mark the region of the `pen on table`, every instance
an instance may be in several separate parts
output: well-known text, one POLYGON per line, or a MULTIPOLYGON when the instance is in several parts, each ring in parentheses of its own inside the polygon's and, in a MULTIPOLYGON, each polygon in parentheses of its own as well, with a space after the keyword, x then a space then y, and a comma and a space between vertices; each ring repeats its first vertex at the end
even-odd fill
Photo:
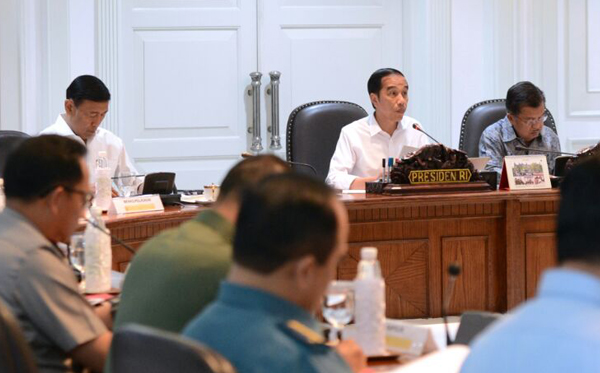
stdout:
POLYGON ((383 171, 381 181, 384 182, 386 181, 386 159, 384 158, 382 158, 382 165, 383 171))
POLYGON ((388 173, 387 178, 388 176, 387 182, 390 183, 391 183, 391 173, 393 165, 393 159, 394 158, 390 157, 388 159, 388 173))

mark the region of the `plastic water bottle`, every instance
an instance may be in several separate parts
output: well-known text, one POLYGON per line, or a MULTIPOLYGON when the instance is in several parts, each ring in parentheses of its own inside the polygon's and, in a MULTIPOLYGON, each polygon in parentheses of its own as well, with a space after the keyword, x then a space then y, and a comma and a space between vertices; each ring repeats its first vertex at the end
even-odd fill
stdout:
POLYGON ((110 169, 108 166, 107 155, 106 151, 99 151, 96 161, 95 176, 95 202, 96 206, 100 207, 102 211, 108 211, 110 207, 112 199, 111 174, 110 169))
POLYGON ((386 354, 385 335, 386 330, 385 323, 385 285, 381 273, 380 265, 377 259, 377 249, 373 247, 365 247, 361 249, 361 259, 358 265, 358 273, 355 282, 355 317, 357 334, 356 336, 357 342, 361 347, 367 356, 377 356, 386 354))
MULTIPOLYGON (((91 223, 88 222, 84 233, 85 247, 85 260, 84 260, 86 284, 86 292, 91 293, 99 293, 108 292, 111 288, 111 276, 112 256, 110 236, 102 232, 91 223)), ((91 215, 90 220, 109 233, 101 217, 101 209, 94 205, 91 209, 91 215)))
POLYGON ((4 187, 3 183, 4 183, 2 178, 0 178, 0 212, 4 209, 5 205, 5 200, 4 187))

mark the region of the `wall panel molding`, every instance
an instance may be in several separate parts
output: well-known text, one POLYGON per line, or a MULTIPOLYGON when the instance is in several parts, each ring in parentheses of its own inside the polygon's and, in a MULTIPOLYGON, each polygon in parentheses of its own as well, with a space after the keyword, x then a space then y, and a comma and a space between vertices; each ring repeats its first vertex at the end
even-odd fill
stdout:
POLYGON ((103 126, 114 133, 119 135, 119 93, 118 75, 119 37, 119 15, 120 9, 118 0, 96 0, 96 34, 97 32, 96 56, 97 76, 104 82, 111 92, 111 97, 110 110, 103 122, 103 126))
POLYGON ((587 0, 587 69, 588 75, 587 80, 588 88, 588 92, 592 93, 593 92, 600 93, 600 44, 596 36, 600 35, 600 0, 587 0))

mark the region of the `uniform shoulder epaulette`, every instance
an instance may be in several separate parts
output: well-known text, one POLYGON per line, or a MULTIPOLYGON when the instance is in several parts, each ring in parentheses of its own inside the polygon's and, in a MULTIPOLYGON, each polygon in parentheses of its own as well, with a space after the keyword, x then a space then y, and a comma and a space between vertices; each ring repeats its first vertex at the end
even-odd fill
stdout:
POLYGON ((324 336, 315 331, 309 327, 298 321, 293 319, 287 321, 283 326, 283 328, 296 337, 309 344, 324 344, 325 340, 324 336))

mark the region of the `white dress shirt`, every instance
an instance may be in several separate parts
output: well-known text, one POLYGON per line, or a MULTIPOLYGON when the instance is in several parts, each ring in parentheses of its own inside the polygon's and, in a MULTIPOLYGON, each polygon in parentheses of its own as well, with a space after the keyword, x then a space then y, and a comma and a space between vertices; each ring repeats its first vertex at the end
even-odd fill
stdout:
POLYGON ((382 170, 382 158, 398 158, 402 147, 407 146, 418 148, 429 143, 426 136, 422 133, 412 128, 413 123, 419 123, 413 118, 404 116, 391 136, 380 127, 375 118, 374 113, 366 117, 351 123, 343 127, 333 156, 331 160, 330 167, 326 182, 337 189, 349 189, 354 179, 361 177, 371 177, 379 175, 382 170))
MULTIPOLYGON (((40 135, 54 134, 69 137, 81 143, 86 146, 88 151, 87 162, 90 172, 90 182, 94 184, 95 178, 94 172, 99 151, 106 151, 107 157, 108 165, 111 170, 111 176, 116 177, 126 175, 137 175, 137 172, 132 162, 127 155, 125 148, 121 139, 108 130, 100 127, 97 130, 95 135, 86 143, 77 135, 71 129, 64 119, 64 114, 60 114, 55 123, 41 131, 40 135)), ((143 182, 143 178, 130 178, 131 185, 139 185, 143 182)))

